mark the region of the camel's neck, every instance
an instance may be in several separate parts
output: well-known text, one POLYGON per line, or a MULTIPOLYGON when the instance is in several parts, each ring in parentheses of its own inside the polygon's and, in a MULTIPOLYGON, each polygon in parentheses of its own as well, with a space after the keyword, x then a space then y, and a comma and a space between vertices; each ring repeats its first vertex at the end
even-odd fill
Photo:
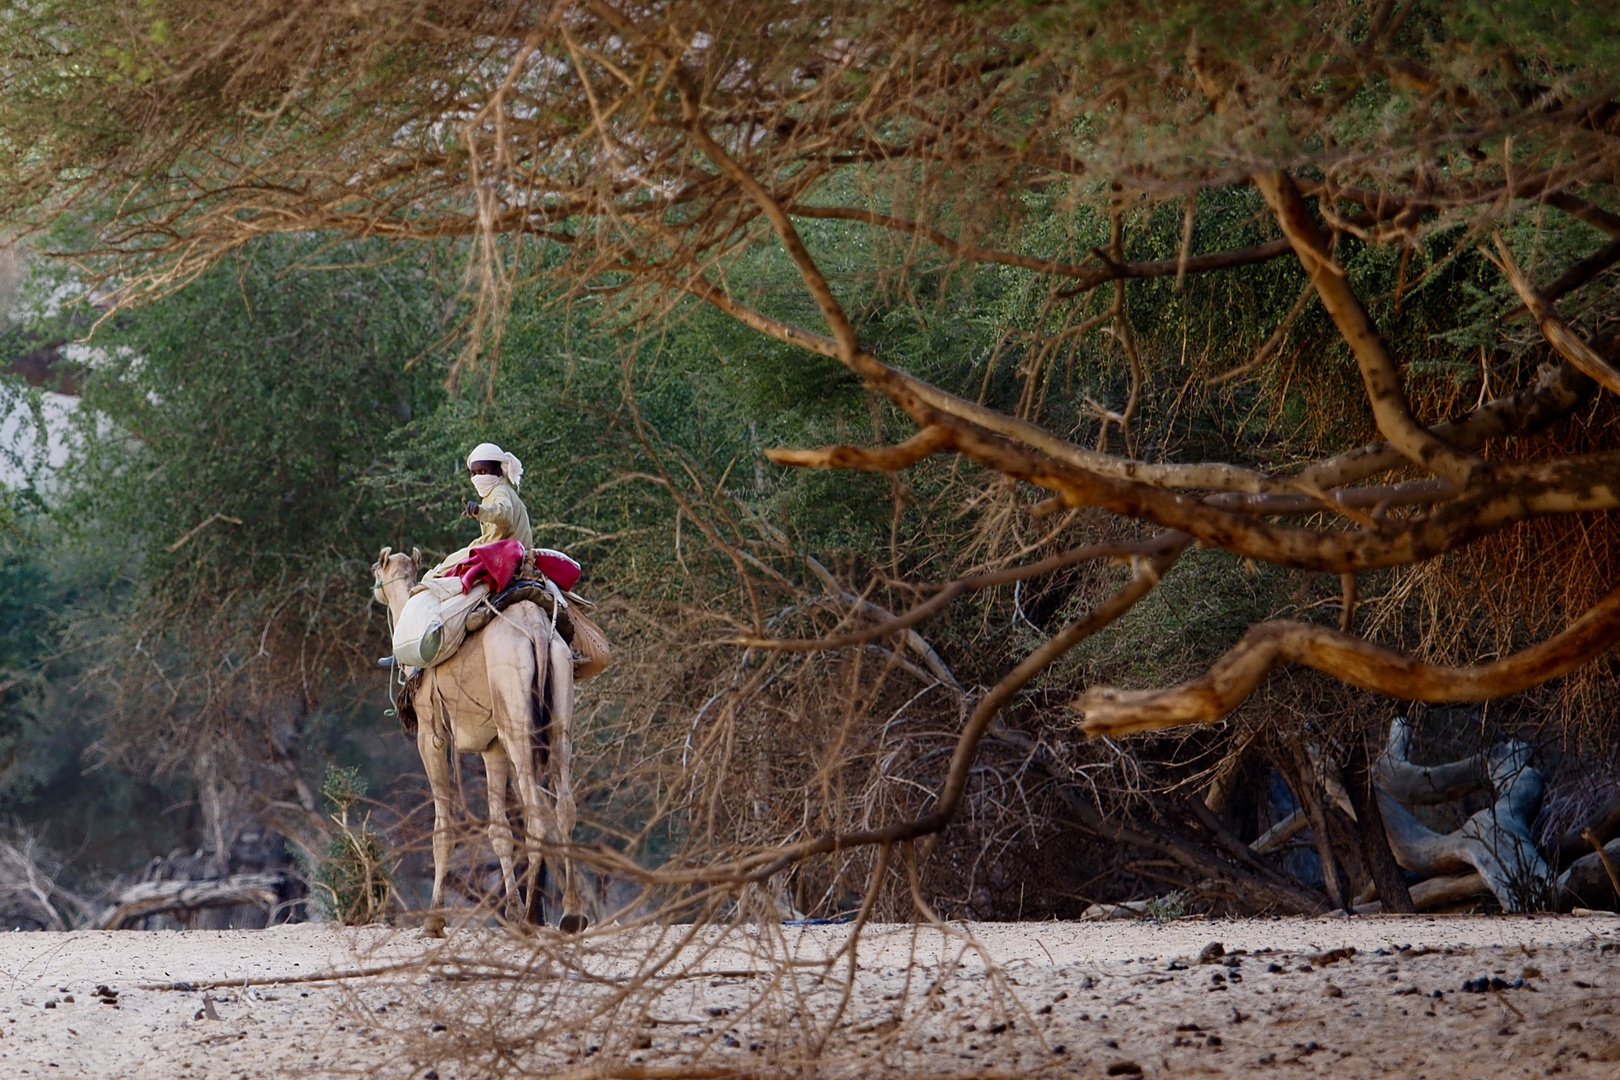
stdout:
POLYGON ((407 572, 402 571, 389 574, 381 588, 393 621, 397 623, 404 607, 416 583, 414 575, 407 572))

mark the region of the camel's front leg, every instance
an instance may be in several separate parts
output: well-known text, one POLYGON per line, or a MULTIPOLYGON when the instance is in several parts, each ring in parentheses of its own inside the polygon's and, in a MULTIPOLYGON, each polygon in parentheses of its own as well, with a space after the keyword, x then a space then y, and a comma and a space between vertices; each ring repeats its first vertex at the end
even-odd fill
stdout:
POLYGON ((500 862, 504 892, 504 914, 509 919, 513 918, 517 909, 518 893, 515 875, 514 841, 506 812, 506 796, 511 760, 498 739, 491 749, 484 752, 489 819, 487 828, 490 842, 500 862))
POLYGON ((423 936, 444 937, 444 887, 455 840, 451 831, 453 786, 450 766, 446 753, 447 736, 442 734, 429 702, 421 699, 417 707, 420 718, 417 739, 419 752, 430 786, 434 808, 434 826, 432 840, 434 874, 430 906, 423 928, 423 936))
POLYGON ((577 818, 577 811, 572 784, 572 746, 574 730, 574 686, 571 650, 561 637, 551 638, 549 654, 550 726, 549 772, 554 796, 554 813, 560 840, 565 847, 562 858, 563 874, 563 915, 558 926, 566 933, 582 932, 588 926, 575 877, 573 856, 568 852, 577 818))

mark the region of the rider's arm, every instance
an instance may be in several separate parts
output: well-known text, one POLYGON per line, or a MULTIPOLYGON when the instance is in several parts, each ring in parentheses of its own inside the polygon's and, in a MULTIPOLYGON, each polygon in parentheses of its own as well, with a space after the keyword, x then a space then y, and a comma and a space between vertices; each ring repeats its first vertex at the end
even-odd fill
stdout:
POLYGON ((515 529, 512 499, 510 492, 502 488, 498 488, 480 504, 475 517, 482 523, 495 525, 504 533, 509 534, 515 529))

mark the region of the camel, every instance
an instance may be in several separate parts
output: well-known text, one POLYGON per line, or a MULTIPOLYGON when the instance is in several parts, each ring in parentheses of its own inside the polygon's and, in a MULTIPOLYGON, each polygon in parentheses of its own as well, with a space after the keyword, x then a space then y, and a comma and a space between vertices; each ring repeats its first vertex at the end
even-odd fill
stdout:
MULTIPOLYGON (((571 652, 540 605, 525 601, 511 605, 466 640, 450 659, 429 669, 412 699, 418 719, 417 745, 430 784, 434 806, 433 858, 434 878, 430 908, 423 934, 434 938, 444 936, 444 886, 454 842, 451 830, 453 779, 447 752, 481 754, 485 763, 489 810, 488 836, 501 864, 507 918, 519 918, 513 836, 507 820, 507 784, 512 781, 522 809, 528 865, 525 884, 533 903, 542 857, 542 841, 562 854, 563 913, 559 925, 564 932, 579 932, 587 926, 568 848, 576 821, 571 769, 574 684, 571 652), (550 719, 546 727, 540 728, 540 688, 549 686, 550 719)), ((392 626, 417 582, 421 555, 396 553, 385 546, 374 566, 374 598, 388 607, 392 626)))

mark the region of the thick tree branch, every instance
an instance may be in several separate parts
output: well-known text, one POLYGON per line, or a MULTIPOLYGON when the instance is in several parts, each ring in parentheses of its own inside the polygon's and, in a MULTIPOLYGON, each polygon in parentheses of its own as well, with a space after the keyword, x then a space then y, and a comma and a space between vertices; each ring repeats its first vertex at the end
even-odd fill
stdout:
MULTIPOLYGON (((1491 438, 1537 432, 1567 415, 1593 391, 1592 381, 1569 365, 1562 363, 1542 369, 1535 383, 1512 394, 1486 402, 1462 418, 1437 425, 1430 429, 1437 437, 1462 449, 1475 449, 1491 438)), ((1409 464, 1406 458, 1389 442, 1377 442, 1339 454, 1307 467, 1296 475, 1299 481, 1328 491, 1409 464)), ((1617 339, 1610 337, 1593 341, 1594 348, 1612 350, 1617 339)))
POLYGON ((1564 674, 1588 662, 1620 642, 1620 591, 1618 587, 1562 632, 1537 645, 1488 664, 1460 668, 1433 665, 1325 627, 1286 621, 1267 622, 1255 626, 1203 676, 1177 687, 1160 690, 1127 691, 1097 686, 1076 700, 1088 735, 1119 735, 1186 724, 1215 722, 1247 699, 1267 673, 1285 663, 1302 663, 1348 683, 1397 698, 1430 702, 1480 701, 1515 693, 1564 674))
POLYGON ((1330 251, 1292 179, 1284 172, 1258 174, 1254 179, 1310 277, 1325 308, 1355 355, 1379 431, 1410 461, 1465 488, 1483 465, 1477 458, 1463 454, 1416 423, 1406 399, 1399 370, 1384 341, 1330 251))

